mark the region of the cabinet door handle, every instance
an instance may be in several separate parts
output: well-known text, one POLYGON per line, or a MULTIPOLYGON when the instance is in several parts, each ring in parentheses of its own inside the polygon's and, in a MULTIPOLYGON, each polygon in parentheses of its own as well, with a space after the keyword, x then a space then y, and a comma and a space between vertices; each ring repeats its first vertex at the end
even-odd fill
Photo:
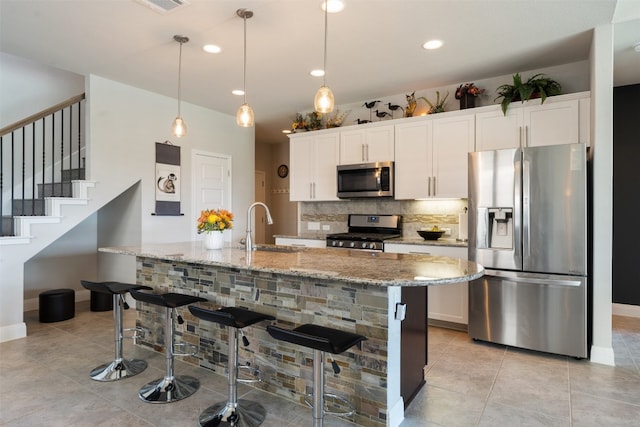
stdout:
POLYGON ((365 144, 361 144, 361 161, 365 162, 365 144))
POLYGON ((310 199, 314 198, 313 197, 313 183, 311 182, 310 181, 309 194, 310 199))
POLYGON ((436 178, 434 175, 433 180, 433 196, 435 197, 437 193, 436 192, 436 178))
POLYGON ((524 131, 525 141, 526 147, 529 147, 530 143, 529 138, 529 133, 528 126, 525 126, 524 131))
POLYGON ((313 199, 317 198, 316 197, 316 184, 314 181, 313 186, 313 199))
POLYGON ((365 160, 368 161, 369 161, 369 149, 368 144, 365 144, 365 151, 366 155, 365 160))
POLYGON ((428 177, 428 196, 431 197, 431 177, 428 177))
POLYGON ((521 125, 518 130, 519 142, 519 147, 522 148, 523 148, 523 128, 521 125))

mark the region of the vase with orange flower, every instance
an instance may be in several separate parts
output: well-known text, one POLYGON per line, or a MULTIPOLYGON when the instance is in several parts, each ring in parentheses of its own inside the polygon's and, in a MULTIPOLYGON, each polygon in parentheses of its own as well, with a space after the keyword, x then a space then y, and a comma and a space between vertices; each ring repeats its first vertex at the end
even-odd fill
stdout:
POLYGON ((223 209, 210 209, 201 211, 200 217, 198 218, 197 231, 198 234, 205 234, 204 244, 206 249, 221 249, 224 245, 224 232, 227 230, 232 228, 233 215, 230 211, 223 209))

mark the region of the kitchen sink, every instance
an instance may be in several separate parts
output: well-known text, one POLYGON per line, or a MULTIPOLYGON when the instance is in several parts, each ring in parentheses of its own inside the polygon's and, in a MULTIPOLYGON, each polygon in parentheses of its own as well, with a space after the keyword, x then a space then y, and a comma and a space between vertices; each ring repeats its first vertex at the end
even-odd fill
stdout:
POLYGON ((299 252, 303 250, 303 248, 290 247, 286 246, 279 246, 267 245, 263 246, 259 245, 256 247, 256 251, 272 252, 289 253, 295 253, 299 252))

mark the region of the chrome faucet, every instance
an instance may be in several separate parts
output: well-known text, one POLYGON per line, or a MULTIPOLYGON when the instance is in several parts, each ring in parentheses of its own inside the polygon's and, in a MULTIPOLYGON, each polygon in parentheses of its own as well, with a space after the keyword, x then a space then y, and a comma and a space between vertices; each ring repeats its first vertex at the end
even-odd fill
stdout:
POLYGON ((265 203, 259 202, 255 202, 249 206, 247 210, 247 227, 245 241, 245 245, 246 253, 250 254, 252 250, 255 250, 252 239, 251 234, 252 230, 251 229, 251 212, 254 207, 258 205, 263 206, 266 212, 266 216, 267 224, 273 224, 273 220, 270 213, 269 209, 265 203))

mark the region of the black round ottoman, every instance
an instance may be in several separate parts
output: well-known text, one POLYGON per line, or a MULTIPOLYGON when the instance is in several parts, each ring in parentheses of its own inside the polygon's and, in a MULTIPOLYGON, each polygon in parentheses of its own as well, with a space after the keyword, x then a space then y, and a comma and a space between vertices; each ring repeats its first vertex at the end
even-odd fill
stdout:
POLYGON ((109 294, 92 291, 90 293, 90 310, 96 312, 109 311, 113 309, 113 295, 109 294))
POLYGON ((43 323, 57 322, 73 318, 75 314, 75 294, 73 289, 56 289, 39 293, 39 321, 43 323))

